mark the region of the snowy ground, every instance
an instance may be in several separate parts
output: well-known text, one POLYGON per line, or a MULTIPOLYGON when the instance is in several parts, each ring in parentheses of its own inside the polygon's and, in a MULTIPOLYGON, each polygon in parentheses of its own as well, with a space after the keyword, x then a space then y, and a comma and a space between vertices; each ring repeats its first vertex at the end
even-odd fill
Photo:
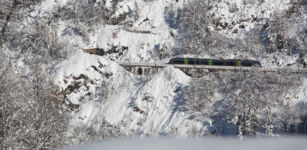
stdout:
POLYGON ((296 138, 290 137, 292 138, 272 138, 250 139, 246 139, 242 140, 236 139, 216 138, 198 139, 170 139, 166 138, 154 139, 123 139, 107 141, 99 143, 96 143, 80 145, 71 146, 71 147, 62 148, 62 150, 81 150, 85 149, 90 150, 143 150, 185 150, 189 149, 198 150, 288 150, 292 149, 301 150, 305 149, 307 146, 306 138, 302 138, 298 137, 296 138))
MULTIPOLYGON (((187 87, 189 82, 190 78, 181 71, 174 68, 166 68, 149 77, 137 76, 127 71, 115 62, 110 60, 107 56, 102 57, 86 54, 79 50, 73 52, 69 59, 58 65, 56 74, 54 75, 56 84, 63 90, 77 82, 81 82, 81 87, 67 95, 65 102, 80 105, 79 109, 73 112, 70 122, 70 129, 77 127, 95 128, 99 130, 95 125, 104 121, 112 125, 119 127, 122 132, 127 135, 138 133, 145 136, 150 135, 173 134, 185 136, 194 128, 199 131, 206 133, 211 123, 209 119, 205 122, 196 120, 189 119, 189 115, 182 112, 176 111, 176 106, 181 98, 179 93, 174 91, 182 90, 187 87), (82 74, 87 78, 74 80, 82 74), (103 91, 110 91, 104 94, 103 91)), ((176 31, 170 27, 165 17, 165 12, 171 8, 176 9, 181 7, 186 1, 160 0, 153 1, 133 0, 125 0, 119 3, 118 9, 115 15, 117 15, 138 9, 139 13, 139 18, 135 20, 129 16, 127 20, 133 21, 132 27, 128 27, 123 25, 104 25, 90 33, 90 42, 84 42, 79 36, 63 36, 62 33, 69 22, 59 22, 58 35, 61 39, 65 39, 70 42, 74 49, 97 47, 109 50, 112 46, 128 48, 119 59, 122 61, 157 61, 156 51, 164 46, 169 48, 174 47, 175 40, 172 34, 176 35, 176 31)), ((222 22, 231 24, 231 21, 235 20, 234 28, 242 24, 246 25, 246 30, 253 28, 253 23, 249 21, 253 17, 269 17, 276 13, 286 9, 288 1, 276 0, 278 1, 269 1, 259 4, 242 6, 243 0, 232 2, 240 11, 230 13, 226 3, 219 3, 212 8, 212 12, 218 12, 215 17, 220 17, 222 22), (248 21, 238 22, 241 20, 246 20, 248 21)), ((276 149, 280 147, 273 147, 276 144, 285 149, 290 148, 282 146, 287 141, 294 144, 303 145, 302 140, 286 139, 274 140, 273 138, 271 147, 276 149)), ((307 79, 302 87, 294 102, 307 102, 307 79)), ((216 146, 210 142, 199 140, 187 140, 196 145, 195 149, 208 146, 212 148, 216 146)), ((296 58, 280 55, 278 57, 281 65, 292 63, 296 58)), ((54 5, 65 5, 66 1, 57 4, 51 0, 46 0, 47 5, 42 8, 50 11, 54 5)), ((225 140, 225 146, 235 147, 242 141, 230 140, 225 140), (232 146, 230 142, 238 142, 232 146)), ((175 140, 170 140, 174 149, 184 146, 183 142, 175 140)), ((266 144, 271 142, 254 140, 251 143, 252 147, 259 144, 258 142, 266 144)), ((230 36, 231 30, 227 29, 219 31, 230 36)), ((119 145, 115 143, 111 142, 101 144, 102 146, 119 145)), ((264 65, 267 66, 272 63, 262 59, 264 65)), ((250 145, 243 143, 243 149, 250 145)), ((159 143, 163 140, 152 140, 159 143)), ((127 144, 135 142, 127 140, 127 144)), ((148 142, 149 140, 145 140, 144 147, 148 142)), ((165 148, 163 141, 161 149, 165 148)), ((215 139, 212 143, 218 143, 215 139)), ((216 144, 219 146, 224 144, 216 144)))
MULTIPOLYGON (((182 99, 182 91, 189 86, 189 82, 191 78, 178 69, 171 67, 166 68, 151 76, 140 76, 132 74, 114 62, 106 60, 103 57, 87 54, 80 52, 71 57, 69 60, 63 62, 59 67, 61 68, 57 73, 56 82, 63 90, 76 82, 81 82, 81 87, 66 96, 66 104, 70 103, 80 105, 77 111, 73 112, 70 124, 70 129, 83 127, 98 130, 101 128, 96 125, 104 122, 117 127, 125 135, 132 135, 137 134, 143 136, 176 135, 179 136, 190 136, 193 130, 197 130, 201 135, 210 133, 209 129, 212 125, 212 121, 208 118, 204 118, 201 120, 190 119, 190 114, 179 111, 177 107, 182 99), (85 75, 87 78, 75 79, 81 75, 85 75)), ((300 105, 307 102, 307 79, 305 79, 304 84, 300 89, 293 90, 287 95, 291 98, 291 105, 301 107, 300 105)))
POLYGON ((187 119, 189 115, 175 110, 181 98, 181 93, 176 93, 176 90, 181 90, 187 86, 190 78, 180 70, 170 67, 162 70, 150 78, 137 76, 125 70, 117 64, 113 62, 107 62, 101 57, 81 53, 80 55, 76 55, 69 60, 63 63, 61 72, 58 72, 57 82, 64 89, 75 81, 73 78, 83 74, 89 78, 85 80, 81 79, 83 85, 76 91, 68 95, 67 99, 70 103, 77 104, 82 104, 78 111, 75 112, 71 121, 71 126, 76 127, 80 125, 84 125, 88 127, 94 126, 95 123, 105 121, 113 125, 119 126, 124 133, 128 135, 135 131, 141 131, 143 135, 155 135, 172 132, 176 132, 176 134, 184 136, 188 134, 189 130, 194 127, 201 131, 207 128, 200 122, 187 119), (112 93, 108 93, 106 98, 99 97, 99 93, 103 91, 103 86, 107 86, 108 89, 113 89, 112 93), (113 74, 107 79, 107 84, 101 85, 102 75, 107 73, 113 74), (97 71, 90 66, 95 66, 100 71, 97 71), (106 67, 98 67, 101 63, 106 67), (90 96, 85 96, 90 92, 90 96), (68 73, 70 76, 65 77, 68 73))
MULTIPOLYGON (((63 107, 71 113, 67 130, 63 139, 67 139, 69 144, 116 137, 165 137, 169 136, 182 137, 207 137, 211 135, 223 135, 227 137, 226 130, 231 130, 230 137, 237 134, 237 126, 233 122, 228 126, 233 126, 218 134, 217 128, 225 125, 205 115, 196 118, 194 114, 180 109, 183 103, 183 93, 190 85, 191 78, 179 69, 169 67, 161 69, 154 74, 147 76, 136 75, 128 71, 115 62, 120 61, 145 62, 165 62, 172 57, 176 57, 181 36, 172 19, 176 18, 180 9, 189 4, 191 0, 120 0, 116 5, 114 0, 90 0, 86 1, 70 0, 43 0, 39 4, 30 8, 32 13, 23 16, 22 25, 13 23, 18 18, 12 17, 10 26, 16 26, 16 30, 28 30, 21 34, 25 36, 35 29, 49 28, 43 37, 52 37, 48 42, 37 40, 43 47, 47 46, 47 50, 41 51, 49 57, 42 68, 53 66, 50 72, 54 82, 60 89, 59 95, 63 96, 64 102, 63 107), (97 48, 102 49, 107 53, 103 56, 91 55, 83 52, 82 49, 97 48), (49 58, 57 47, 68 53, 66 60, 62 61, 62 56, 56 55, 49 58), (86 7, 90 10, 95 10, 92 18, 83 11, 83 6, 88 4, 95 7, 86 7), (89 25, 86 19, 95 20, 97 6, 101 16, 97 17, 97 21, 89 25), (119 22, 113 23, 111 19, 117 20, 119 16, 119 22), (53 63, 48 63, 50 59, 56 59, 53 63), (167 50, 166 57, 160 56, 167 50), (108 17, 101 15, 111 13, 108 17), (55 57, 61 57, 58 61, 55 57)), ((113 140, 85 145, 74 146, 66 149, 110 149, 115 150, 128 149, 168 149, 228 149, 232 150, 245 149, 257 150, 262 149, 284 150, 293 149, 306 149, 306 138, 271 138, 249 139, 244 140, 215 138, 199 139, 167 139, 163 138, 151 139, 125 139, 113 140)), ((245 34, 254 29, 257 23, 262 24, 277 15, 284 15, 288 10, 290 0, 218 0, 208 4, 208 11, 214 21, 209 25, 209 30, 214 30, 219 36, 231 39, 245 39, 245 34)), ((33 69, 39 64, 34 57, 46 55, 40 53, 39 49, 23 49, 24 42, 15 49, 22 49, 20 59, 19 55, 12 65, 14 71, 26 78, 19 81, 37 79, 32 75, 38 71, 30 72, 29 65, 33 69)), ((278 66, 297 67, 299 63, 303 65, 298 58, 307 60, 307 58, 299 53, 287 54, 281 50, 270 54, 264 52, 259 60, 263 66, 270 67, 278 66)), ((284 99, 295 112, 303 112, 297 110, 307 110, 307 77, 303 77, 302 84, 298 89, 290 89, 284 99)), ((306 31, 305 27, 307 15, 302 15, 300 24, 286 27, 285 35, 289 37, 297 37, 306 31)), ((248 52, 241 54, 234 53, 235 48, 225 48, 226 52, 217 57, 224 58, 237 58, 241 56, 247 59, 258 59, 248 52)), ((3 63, 3 66, 10 65, 11 59, 20 52, 10 48, 11 44, 4 44, 5 55, 1 54, 8 63, 3 63)), ((214 91, 210 97, 211 103, 225 99, 223 93, 214 91)), ((198 55, 197 57, 214 57, 215 53, 198 55)), ((29 35, 29 40, 41 32, 29 35)), ((180 57, 195 57, 195 55, 188 54, 180 57)), ((12 39, 20 34, 16 34, 12 34, 12 39)), ((296 118, 295 123, 299 122, 301 118, 296 118)), ((26 43, 36 43, 31 40, 26 43)), ((214 109, 207 109, 211 111, 219 111, 214 109)), ((10 27, 8 31, 14 30, 10 27)))

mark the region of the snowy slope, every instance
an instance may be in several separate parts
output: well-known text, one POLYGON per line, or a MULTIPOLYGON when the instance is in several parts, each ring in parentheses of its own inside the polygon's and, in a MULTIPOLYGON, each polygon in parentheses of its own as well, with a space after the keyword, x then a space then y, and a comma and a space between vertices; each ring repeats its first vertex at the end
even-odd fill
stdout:
POLYGON ((227 28, 219 28, 220 32, 224 34, 223 35, 236 38, 244 38, 244 34, 254 28, 257 21, 270 20, 272 17, 281 15, 291 6, 290 4, 291 0, 276 0, 254 1, 250 1, 248 2, 244 0, 235 0, 237 1, 229 0, 224 0, 219 2, 213 2, 213 7, 210 11, 210 15, 211 13, 217 21, 218 19, 223 25, 227 24, 227 28), (232 33, 235 30, 239 30, 237 35, 232 33))
POLYGON ((133 0, 124 0, 118 4, 118 8, 115 15, 126 13, 130 13, 128 11, 134 12, 134 15, 126 19, 127 24, 113 26, 109 25, 102 27, 97 38, 97 47, 104 49, 105 51, 109 51, 113 46, 118 47, 127 47, 127 51, 124 52, 123 56, 120 57, 120 60, 135 61, 139 62, 142 61, 155 61, 156 57, 152 57, 156 55, 160 48, 165 47, 170 48, 174 47, 175 41, 175 37, 171 36, 171 32, 176 32, 169 27, 168 22, 166 22, 166 12, 172 9, 176 9, 182 7, 183 2, 176 2, 172 0, 157 0, 153 1, 133 0))
POLYGON ((63 62, 59 67, 60 68, 56 75, 57 83, 61 86, 63 90, 77 82, 81 82, 81 86, 73 90, 71 93, 67 94, 66 101, 67 104, 81 105, 79 109, 72 116, 73 118, 70 123, 71 129, 81 126, 91 127, 100 122, 106 121, 112 125, 117 126, 127 135, 133 134, 137 131, 142 133, 142 135, 149 135, 170 134, 170 132, 176 132, 174 134, 183 136, 188 134, 193 127, 201 131, 206 129, 201 122, 193 121, 188 119, 188 114, 178 111, 177 105, 180 105, 182 91, 188 84, 190 78, 181 71, 172 67, 163 69, 150 79, 143 79, 147 77, 140 77, 128 72, 114 62, 106 61, 102 57, 81 53, 77 53, 68 60, 63 62), (86 76, 85 78, 77 79, 81 74, 86 76), (111 74, 109 78, 103 76, 107 74, 111 74), (106 86, 107 90, 103 90, 106 86))
MULTIPOLYGON (((193 127, 199 130, 207 130, 201 122, 189 120, 187 115, 177 110, 176 105, 180 103, 182 91, 188 85, 189 77, 179 70, 172 68, 167 68, 154 75, 152 78, 140 77, 128 72, 114 62, 108 60, 111 57, 101 57, 87 54, 77 51, 72 53, 69 59, 58 65, 56 74, 54 76, 58 84, 65 95, 65 103, 69 106, 77 106, 78 108, 72 115, 72 119, 69 126, 71 130, 80 126, 99 129, 96 125, 105 121, 114 126, 121 128, 122 132, 127 135, 137 134, 146 135, 170 134, 187 135, 189 131, 193 127)), ((180 7, 181 3, 176 3, 170 0, 166 1, 158 1, 146 2, 139 0, 135 1, 123 1, 118 5, 118 9, 115 15, 127 12, 128 8, 131 10, 139 9, 139 19, 133 22, 133 25, 129 27, 122 25, 104 25, 94 33, 89 33, 94 36, 90 38, 96 42, 98 47, 108 50, 113 46, 122 47, 128 47, 121 58, 121 60, 139 61, 153 61, 155 50, 162 46, 173 47, 174 40, 171 36, 169 31, 170 29, 164 17, 164 11, 170 7, 180 7), (93 37, 98 37, 96 41, 93 37)), ((61 34, 69 22, 59 22, 58 36, 65 39, 70 42, 72 46, 82 48, 86 42, 82 41, 82 37, 61 34)), ((49 9, 53 5, 62 5, 66 3, 54 4, 47 1, 49 9)), ((107 1, 107 4, 112 2, 107 1)), ((90 43, 95 43, 91 40, 90 43)))
MULTIPOLYGON (((149 1, 139 0, 123 0, 116 7, 114 18, 126 13, 129 14, 123 22, 117 25, 102 25, 97 27, 90 32, 88 41, 84 40, 81 36, 63 34, 67 26, 71 24, 68 20, 59 22, 58 35, 60 39, 67 40, 70 44, 72 51, 69 59, 58 65, 56 74, 54 75, 56 84, 65 92, 65 102, 68 106, 71 104, 77 108, 72 108, 72 117, 69 128, 72 133, 74 129, 82 127, 99 130, 100 126, 96 125, 106 122, 110 125, 120 129, 123 135, 133 135, 137 134, 145 136, 172 135, 186 136, 191 135, 192 130, 196 130, 203 134, 208 134, 211 123, 210 119, 205 118, 201 121, 197 120, 189 119, 189 115, 179 111, 178 106, 182 99, 182 91, 189 86, 189 82, 190 78, 181 71, 174 68, 166 68, 149 77, 137 76, 127 71, 112 60, 124 61, 151 62, 158 61, 157 51, 164 47, 170 49, 175 46, 176 30, 171 28, 166 18, 166 11, 183 7, 186 1, 162 0, 149 1), (77 49, 96 47, 101 48, 110 53, 102 57, 86 54, 77 49), (124 48, 123 54, 111 53, 113 47, 118 48, 124 48), (138 17, 133 13, 138 11, 138 17)), ((213 2, 213 7, 210 13, 215 13, 215 17, 223 23, 234 24, 228 28, 220 29, 219 32, 232 38, 244 37, 243 34, 254 27, 253 18, 268 18, 287 9, 289 1, 279 0, 275 1, 271 0, 261 3, 257 1, 255 3, 244 5, 244 0, 232 1, 226 0, 219 2, 213 2), (233 29, 245 24, 245 29, 235 35, 231 34, 233 29), (237 8, 234 12, 230 11, 231 7, 237 8)), ((57 5, 64 6, 66 1, 61 2, 57 2, 50 0, 46 0, 38 10, 41 10, 40 14, 50 11, 57 5)), ((302 102, 307 102, 307 80, 300 90, 298 98, 293 101, 293 105, 302 102)), ((278 58, 278 64, 283 65, 295 62, 297 56, 286 56, 282 54, 273 55, 278 58)), ((269 56, 268 58, 261 60, 265 66, 272 65, 270 61, 273 56, 269 56)), ((107 0, 106 7, 111 7, 113 1, 107 0)))
MULTIPOLYGON (((264 67, 307 67, 306 25, 307 21, 306 6, 293 5, 291 0, 196 0, 204 3, 198 12, 204 11, 203 22, 198 22, 197 32, 192 33, 195 29, 195 22, 179 23, 186 18, 194 20, 197 16, 193 15, 192 0, 43 0, 34 2, 7 3, 0 12, 2 17, 2 36, 6 43, 1 43, 0 62, 0 71, 3 81, 12 74, 8 81, 17 79, 18 84, 0 90, 5 92, 3 102, 13 108, 15 102, 6 101, 7 94, 9 100, 16 99, 30 106, 15 112, 10 110, 7 125, 8 132, 14 124, 18 129, 20 124, 9 118, 19 119, 18 115, 24 116, 35 115, 37 123, 24 119, 32 128, 23 128, 31 134, 22 137, 38 137, 29 142, 25 140, 19 140, 18 131, 16 140, 27 145, 47 148, 61 142, 69 144, 120 137, 146 137, 173 136, 177 137, 218 136, 236 136, 242 128, 247 131, 241 135, 267 135, 305 132, 307 113, 307 77, 296 78, 291 76, 288 79, 296 85, 291 89, 279 88, 285 92, 280 101, 275 98, 264 111, 251 105, 265 106, 272 96, 268 91, 263 97, 259 92, 267 90, 261 87, 280 87, 281 83, 285 83, 284 87, 292 87, 288 82, 280 82, 282 78, 269 78, 272 86, 258 86, 257 80, 242 82, 242 76, 237 72, 226 72, 221 73, 209 70, 204 74, 204 78, 197 80, 185 74, 182 70, 171 67, 164 68, 148 76, 133 74, 117 63, 126 61, 135 62, 156 62, 165 63, 173 57, 223 58, 228 59, 258 59, 264 67), (194 53, 196 48, 189 48, 184 52, 182 44, 185 39, 188 44, 199 43, 200 54, 194 53), (47 100, 54 100, 48 109, 57 107, 57 113, 45 111, 45 101, 38 102, 43 98, 47 100), (83 52, 82 49, 95 49, 103 52, 102 56, 92 55, 83 52), (236 83, 252 83, 251 87, 257 86, 262 89, 245 88, 247 92, 242 92, 242 86, 236 83), (42 138, 47 130, 57 132, 46 139, 42 138), (16 95, 16 86, 18 91, 24 86, 33 88, 29 94, 26 88, 16 95), (48 77, 51 77, 58 89, 54 88, 48 77), (184 12, 188 6, 190 12, 185 16, 184 12), (54 123, 46 124, 50 119, 56 119, 54 123), (255 100, 262 100, 261 105, 255 104, 255 100), (65 121, 67 112, 71 116, 65 121), (202 42, 193 42, 202 38, 202 42), (198 85, 193 81, 199 81, 198 85)), ((202 148, 210 148, 215 146, 204 144, 198 143, 202 148)), ((180 142, 174 149, 185 147, 185 143, 180 142)), ((267 78, 272 73, 265 73, 267 78)), ((212 141, 218 145, 219 141, 212 141)), ((6 140, 11 144, 11 140, 6 140)))
MULTIPOLYGON (((66 98, 70 103, 77 104, 83 103, 78 110, 73 114, 73 118, 71 121, 71 128, 79 127, 80 125, 84 126, 91 127, 100 122, 105 121, 112 125, 119 127, 127 135, 135 134, 136 131, 142 135, 151 135, 156 136, 160 134, 170 134, 170 133, 183 136, 188 134, 193 127, 201 131, 206 129, 201 122, 193 121, 186 118, 190 117, 177 109, 181 99, 182 89, 188 86, 189 77, 179 70, 170 67, 162 70, 151 79, 147 79, 145 80, 128 72, 116 64, 114 63, 105 63, 105 67, 99 68, 98 61, 103 62, 101 59, 97 59, 92 61, 99 71, 98 72, 91 67, 84 69, 82 74, 88 75, 87 81, 83 81, 83 84, 89 81, 95 81, 95 84, 87 84, 88 88, 82 86, 76 90, 79 92, 69 94, 66 98), (108 89, 112 89, 106 98, 102 100, 94 98, 102 87, 99 81, 100 75, 107 72, 112 72, 112 76, 106 80, 108 89), (84 94, 89 92, 94 97, 86 98, 81 102, 77 100, 84 96, 84 94)), ((78 72, 79 70, 74 71, 67 69, 63 69, 63 72, 59 72, 58 75, 78 72)), ((77 66, 85 63, 81 60, 78 64, 69 65, 65 64, 65 66, 77 66)), ((62 84, 62 88, 66 85, 70 85, 71 78, 68 78, 68 82, 62 84)), ((84 58, 89 58, 88 56, 84 56, 84 58)))
MULTIPOLYGON (((98 131, 101 127, 96 125, 105 122, 119 129, 125 135, 137 135, 149 136, 168 135, 187 136, 191 135, 192 130, 196 130, 202 134, 210 134, 211 121, 208 117, 201 120, 190 119, 190 114, 180 111, 179 107, 181 103, 183 90, 189 86, 190 77, 185 74, 180 70, 170 67, 164 69, 155 74, 151 77, 140 76, 130 73, 114 62, 108 61, 101 57, 82 53, 80 53, 71 57, 69 61, 63 62, 57 74, 58 83, 63 89, 63 90, 77 82, 81 82, 81 86, 73 90, 73 92, 67 94, 66 103, 68 104, 81 105, 73 112, 69 127, 71 130, 82 127, 91 128, 98 131), (78 79, 83 74, 84 78, 78 79)), ((306 78, 303 85, 300 89, 292 90, 288 96, 291 100, 291 106, 300 107, 305 107, 307 102, 307 81, 306 78)))

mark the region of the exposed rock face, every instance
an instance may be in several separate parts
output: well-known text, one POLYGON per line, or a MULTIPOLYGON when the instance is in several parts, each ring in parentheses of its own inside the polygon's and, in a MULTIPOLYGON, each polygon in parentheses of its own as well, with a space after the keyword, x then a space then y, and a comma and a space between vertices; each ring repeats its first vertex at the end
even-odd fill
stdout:
POLYGON ((120 14, 120 15, 116 17, 110 18, 109 23, 109 24, 114 25, 116 25, 125 20, 128 14, 129 13, 122 13, 124 14, 120 14))

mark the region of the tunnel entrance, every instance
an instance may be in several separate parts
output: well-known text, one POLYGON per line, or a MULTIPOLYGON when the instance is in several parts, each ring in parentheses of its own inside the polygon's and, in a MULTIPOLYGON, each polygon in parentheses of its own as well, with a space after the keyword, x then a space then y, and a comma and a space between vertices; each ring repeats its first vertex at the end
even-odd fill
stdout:
POLYGON ((142 68, 138 68, 138 72, 137 70, 138 74, 138 75, 142 75, 143 71, 142 68))

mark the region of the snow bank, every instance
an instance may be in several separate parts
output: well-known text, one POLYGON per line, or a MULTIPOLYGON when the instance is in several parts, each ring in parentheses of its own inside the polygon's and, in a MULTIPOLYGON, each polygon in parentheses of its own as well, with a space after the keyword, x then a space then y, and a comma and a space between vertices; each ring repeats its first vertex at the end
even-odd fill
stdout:
POLYGON ((166 138, 152 139, 123 139, 107 141, 99 143, 95 143, 89 144, 79 145, 63 148, 63 150, 81 150, 85 149, 90 150, 99 150, 103 148, 105 150, 166 150, 185 150, 189 149, 198 150, 210 149, 217 150, 274 150, 304 149, 307 147, 306 137, 293 137, 291 138, 270 138, 248 139, 241 140, 235 139, 217 138, 195 139, 170 139, 166 138))
MULTIPOLYGON (((139 119, 134 119, 134 115, 127 115, 125 119, 133 119, 131 124, 130 128, 136 129, 139 128, 146 134, 150 134, 154 133, 154 135, 160 134, 167 133, 173 130, 179 135, 187 135, 188 130, 194 126, 201 128, 203 127, 200 122, 195 122, 188 120, 188 116, 182 112, 178 111, 177 108, 180 103, 182 99, 182 93, 174 91, 181 91, 187 86, 190 79, 186 74, 179 70, 171 67, 167 67, 156 75, 148 82, 144 86, 140 88, 138 92, 134 94, 130 102, 132 106, 140 109, 144 113, 139 115, 139 119), (136 126, 140 120, 144 120, 140 126, 136 126)), ((132 111, 131 113, 136 113, 132 111)))
MULTIPOLYGON (((137 132, 144 136, 151 135, 155 136, 162 135, 173 134, 186 137, 193 128, 200 133, 206 133, 208 127, 210 123, 189 119, 189 115, 183 112, 177 111, 182 99, 182 91, 188 86, 190 78, 178 69, 170 67, 166 68, 155 74, 150 78, 135 75, 127 71, 116 63, 108 60, 107 56, 96 56, 77 51, 65 61, 58 65, 56 74, 54 76, 56 83, 64 90, 69 86, 76 82, 80 82, 80 87, 66 95, 66 100, 73 104, 81 106, 77 110, 73 112, 69 129, 73 129, 80 126, 87 128, 100 129, 96 125, 105 121, 110 125, 118 127, 124 134, 129 135, 134 134, 137 132), (81 74, 86 77, 76 80, 81 74)), ((165 45, 168 50, 174 47, 175 39, 170 32, 173 32, 176 36, 175 30, 170 28, 166 21, 166 11, 169 9, 176 9, 182 7, 185 2, 181 1, 177 2, 173 0, 157 0, 153 1, 135 0, 122 0, 118 6, 115 16, 139 9, 138 18, 134 20, 130 13, 127 19, 122 24, 116 25, 106 25, 100 26, 93 30, 89 35, 89 42, 83 41, 81 36, 71 35, 63 35, 62 33, 70 23, 65 21, 59 22, 58 32, 58 36, 70 42, 71 48, 85 48, 88 43, 93 47, 96 41, 98 47, 108 51, 114 47, 127 47, 128 49, 120 56, 119 60, 140 62, 149 61, 157 61, 156 51, 165 45), (128 24, 130 20, 133 24, 128 24)), ((262 3, 254 2, 258 5, 244 4, 244 0, 232 1, 227 0, 216 3, 211 11, 216 13, 216 18, 221 18, 221 22, 230 24, 234 21, 236 27, 243 24, 246 25, 246 30, 253 29, 253 24, 249 19, 256 17, 270 17, 274 14, 286 9, 288 1, 277 0, 275 1, 266 1, 262 3), (238 7, 238 11, 230 13, 229 10, 231 5, 226 5, 226 2, 232 3, 238 7), (239 22, 243 20, 249 20, 247 21, 239 22)), ((297 55, 290 58, 281 54, 274 56, 278 58, 279 65, 288 65, 284 62, 295 62, 297 55)), ((56 4, 50 0, 45 0, 46 5, 40 9, 46 10, 51 9, 56 5, 64 5, 68 0, 56 4)), ((306 86, 300 91, 299 101, 306 100, 307 87, 306 86)), ((273 58, 261 60, 263 66, 268 66, 272 64, 273 58)), ((111 7, 111 0, 106 0, 106 7, 111 7)), ((220 31, 230 35, 231 31, 226 29, 220 31)))
POLYGON ((140 62, 141 61, 153 61, 153 56, 161 47, 165 46, 168 48, 174 47, 175 41, 174 37, 169 33, 172 31, 165 19, 165 11, 171 8, 174 9, 182 7, 183 2, 176 2, 172 0, 158 0, 154 1, 132 0, 124 0, 119 4, 115 14, 118 16, 123 13, 127 13, 127 10, 136 13, 137 18, 135 18, 128 16, 128 20, 133 23, 130 25, 118 25, 114 26, 110 25, 106 25, 102 27, 97 39, 97 47, 105 49, 103 50, 108 51, 114 46, 119 47, 127 47, 128 49, 121 58, 121 60, 127 60, 140 62))
MULTIPOLYGON (((122 71, 115 65, 106 66, 103 70, 112 69, 108 71, 113 72, 113 76, 108 79, 107 83, 108 89, 112 89, 105 100, 92 100, 84 101, 78 110, 73 115, 70 125, 72 129, 81 126, 90 128, 96 126, 94 125, 100 122, 105 121, 112 125, 120 128, 123 134, 130 135, 137 131, 142 135, 150 135, 155 136, 172 133, 181 136, 186 136, 190 134, 192 128, 195 128, 201 132, 205 132, 207 127, 201 122, 188 119, 189 115, 179 111, 178 108, 182 99, 182 91, 188 84, 190 78, 181 71, 177 69, 170 67, 165 68, 155 75, 149 80, 140 80, 140 77, 127 73, 123 69, 122 71)), ((98 88, 102 85, 97 84, 90 88, 98 88)))
POLYGON ((108 64, 103 57, 95 56, 97 55, 92 55, 78 51, 67 60, 64 61, 57 66, 57 71, 54 76, 57 84, 59 84, 60 87, 64 87, 63 82, 63 77, 71 75, 77 76, 81 74, 86 73, 88 68, 93 65, 97 65, 99 63, 106 65, 108 64))
MULTIPOLYGON (((152 56, 157 52, 154 51, 157 51, 156 47, 162 47, 163 44, 167 43, 172 41, 168 32, 160 33, 156 33, 155 31, 151 31, 149 30, 150 33, 146 34, 138 33, 134 33, 133 29, 126 30, 122 27, 115 26, 111 26, 107 25, 101 30, 99 35, 98 37, 97 44, 99 48, 103 48, 106 52, 107 51, 111 50, 114 46, 118 48, 125 47, 129 48, 124 53, 121 59, 127 61, 141 62, 142 61, 153 61, 154 56, 153 58, 152 56)), ((137 32, 139 31, 134 31, 137 32)))

